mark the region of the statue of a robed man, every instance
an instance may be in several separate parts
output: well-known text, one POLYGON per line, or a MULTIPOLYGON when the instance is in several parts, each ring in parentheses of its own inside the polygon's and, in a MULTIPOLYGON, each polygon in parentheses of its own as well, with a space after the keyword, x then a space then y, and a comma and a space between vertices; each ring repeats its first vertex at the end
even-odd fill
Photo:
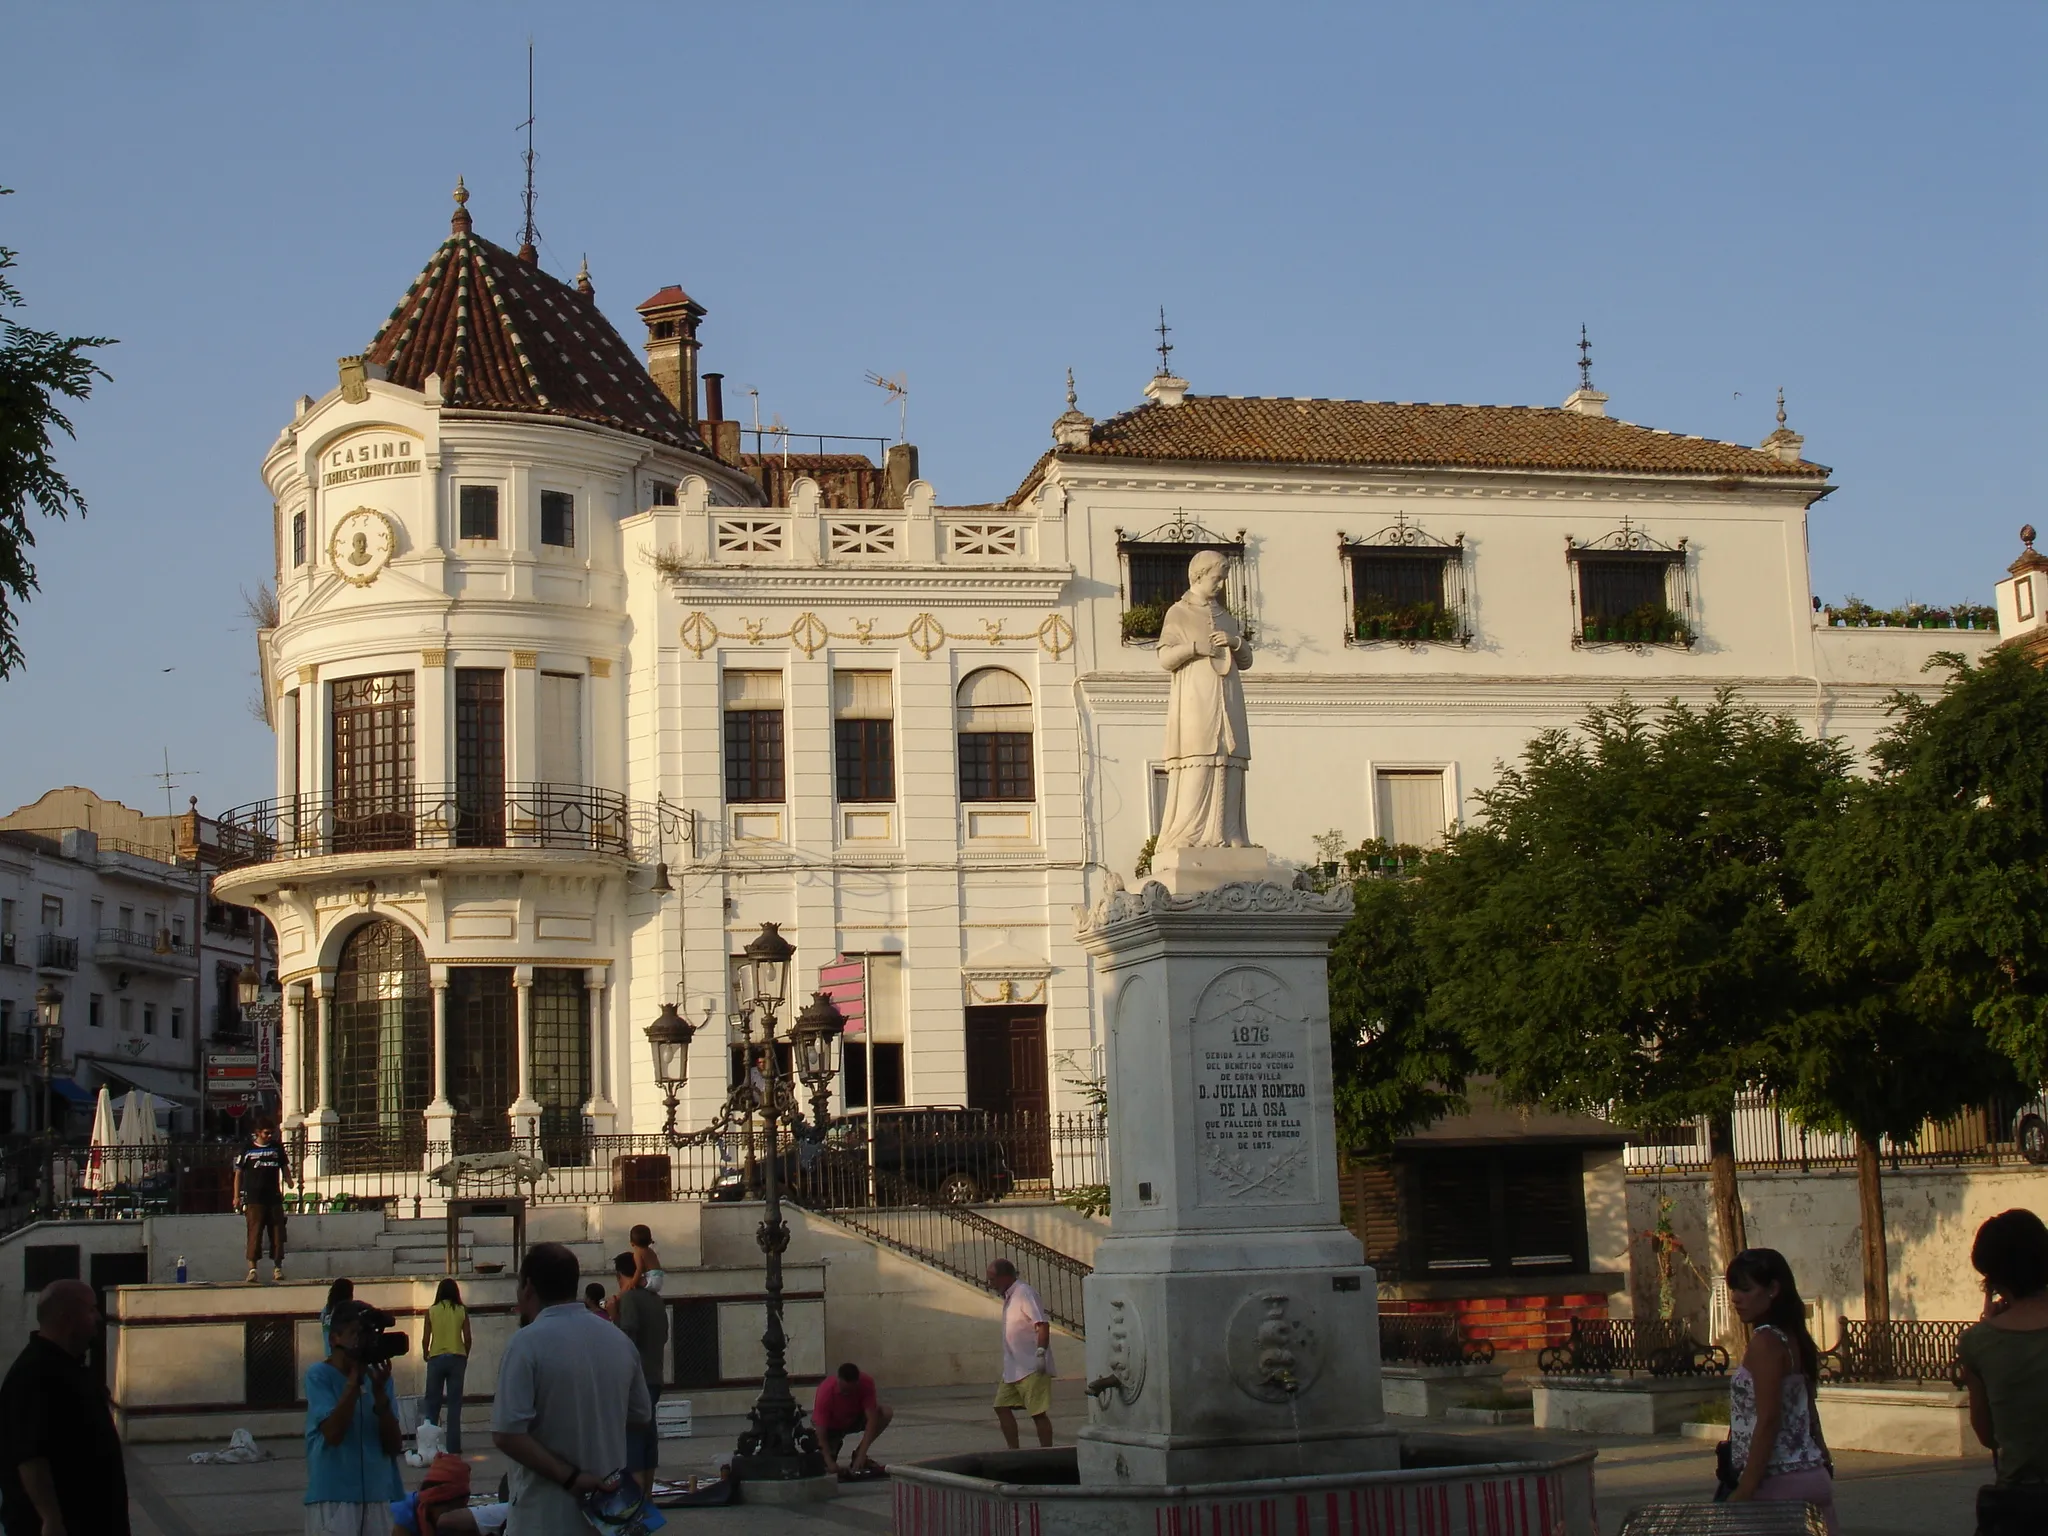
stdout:
POLYGON ((1250 847, 1243 788, 1250 752, 1242 676, 1253 660, 1241 623, 1220 600, 1227 569, 1223 555, 1204 549, 1189 562, 1189 591, 1167 611, 1157 647, 1159 663, 1172 677, 1164 750, 1170 785, 1156 848, 1161 853, 1174 848, 1250 847))

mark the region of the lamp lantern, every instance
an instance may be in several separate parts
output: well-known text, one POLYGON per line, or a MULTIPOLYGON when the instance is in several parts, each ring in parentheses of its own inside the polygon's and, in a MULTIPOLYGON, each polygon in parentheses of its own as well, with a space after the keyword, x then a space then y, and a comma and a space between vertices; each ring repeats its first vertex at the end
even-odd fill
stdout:
POLYGON ((778 1011, 784 999, 789 964, 795 952, 794 946, 779 933, 779 924, 764 921, 760 934, 744 948, 743 954, 747 964, 749 995, 746 1001, 770 1016, 778 1011))
POLYGON ((689 1047, 696 1028, 682 1017, 673 1003, 665 1003, 655 1021, 646 1028, 645 1034, 652 1050, 655 1081, 666 1091, 682 1089, 687 1080, 689 1047))
POLYGON ((243 1008, 254 1007, 261 999, 263 982, 261 974, 253 963, 248 963, 238 972, 236 980, 237 997, 239 1005, 243 1008))
POLYGON ((833 1045, 842 1035, 847 1023, 846 1018, 823 992, 814 992, 812 999, 795 1020, 794 1042, 797 1070, 802 1081, 816 1092, 828 1087, 835 1074, 833 1063, 833 1045))

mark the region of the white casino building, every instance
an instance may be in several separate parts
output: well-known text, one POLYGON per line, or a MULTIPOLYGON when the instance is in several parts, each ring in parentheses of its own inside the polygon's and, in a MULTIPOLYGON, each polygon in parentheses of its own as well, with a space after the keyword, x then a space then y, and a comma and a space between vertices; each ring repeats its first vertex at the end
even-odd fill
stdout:
MULTIPOLYGON (((1932 650, 1977 647, 1992 636, 1829 626, 1809 597, 1809 517, 1832 486, 1783 422, 1756 449, 1627 425, 1588 384, 1556 408, 1205 397, 1162 374, 1137 408, 1097 423, 1068 403, 1049 450, 1002 505, 943 507, 900 448, 881 467, 848 455, 743 455, 708 374, 699 418, 698 306, 675 287, 644 303, 645 364, 602 316, 586 274, 570 285, 474 233, 460 193, 451 234, 335 389, 302 401, 262 466, 275 503, 281 623, 262 637, 264 681, 278 740, 278 798, 229 816, 243 859, 215 888, 272 918, 287 997, 285 1116, 348 1158, 411 1157, 419 1140, 485 1148, 516 1134, 659 1130, 663 1111, 642 1031, 668 1001, 696 1020, 725 1018, 731 957, 770 920, 797 944, 796 978, 842 955, 868 955, 877 1100, 1023 1111, 1075 1109, 1102 1035, 1074 916, 1117 870, 1128 880, 1158 815, 1167 682, 1144 635, 1204 545, 1232 556, 1232 599, 1252 627, 1250 829, 1281 858, 1311 861, 1318 834, 1429 843, 1532 735, 1619 694, 1704 701, 1723 685, 1863 748, 1932 650)), ((725 1095, 729 1055, 717 1023, 697 1034, 681 1124, 704 1125, 725 1095)), ((864 1103, 865 1053, 851 1050, 841 1097, 864 1103)))

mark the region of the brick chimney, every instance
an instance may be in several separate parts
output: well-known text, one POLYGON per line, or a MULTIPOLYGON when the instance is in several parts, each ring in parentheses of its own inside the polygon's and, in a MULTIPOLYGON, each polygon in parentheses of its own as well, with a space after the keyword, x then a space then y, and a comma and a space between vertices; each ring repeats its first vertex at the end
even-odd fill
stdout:
POLYGON ((707 312, 676 285, 667 286, 636 308, 647 327, 646 350, 648 371, 656 384, 694 430, 698 424, 697 379, 699 344, 696 326, 707 312))

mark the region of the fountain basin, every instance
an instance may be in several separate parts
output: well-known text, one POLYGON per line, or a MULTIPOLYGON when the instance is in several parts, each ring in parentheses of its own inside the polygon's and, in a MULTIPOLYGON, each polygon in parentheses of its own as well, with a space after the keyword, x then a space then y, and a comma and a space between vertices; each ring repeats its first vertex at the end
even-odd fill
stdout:
POLYGON ((1387 1536, 1425 1531, 1438 1536, 1596 1536, 1592 1449, 1558 1457, 1554 1447, 1494 1438, 1401 1434, 1399 1469, 1169 1485, 1081 1485, 1073 1448, 968 1454, 891 1465, 896 1536, 987 1536, 991 1532, 1054 1536, 1156 1536, 1160 1533, 1287 1532, 1291 1536, 1387 1536))

